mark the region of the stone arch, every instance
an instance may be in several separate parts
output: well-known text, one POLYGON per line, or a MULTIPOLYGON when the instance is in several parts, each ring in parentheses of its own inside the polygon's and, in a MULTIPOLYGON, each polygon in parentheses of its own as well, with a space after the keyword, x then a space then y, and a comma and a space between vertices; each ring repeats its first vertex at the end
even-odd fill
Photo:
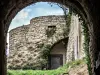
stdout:
POLYGON ((50 67, 48 68, 53 69, 55 69, 62 65, 64 65, 66 62, 66 57, 67 47, 68 41, 68 37, 61 39, 56 42, 52 45, 50 51, 51 49, 49 59, 49 65, 50 67), (58 65, 54 66, 56 65, 52 63, 54 62, 57 63, 56 60, 57 58, 58 60, 58 65), (52 59, 53 59, 53 60, 52 61, 52 59), (55 60, 54 61, 54 59, 55 59, 55 60))
MULTIPOLYGON (((68 42, 68 37, 64 37, 66 38, 63 38, 59 40, 56 41, 51 47, 51 49, 57 44, 61 42, 65 42, 63 43, 67 44, 68 42)), ((65 44, 65 48, 66 46, 65 44)))
POLYGON ((5 45, 6 41, 7 31, 8 31, 9 25, 10 24, 12 19, 18 12, 19 11, 23 8, 33 3, 40 2, 40 1, 49 2, 55 2, 60 3, 66 5, 70 6, 68 7, 73 7, 73 9, 75 9, 81 14, 84 19, 88 24, 89 31, 90 35, 90 51, 91 51, 90 55, 92 63, 92 70, 93 68, 92 72, 94 73, 94 68, 96 64, 95 65, 96 60, 95 60, 97 55, 99 54, 94 54, 99 52, 99 44, 100 44, 99 40, 99 36, 100 30, 99 32, 100 26, 100 17, 99 12, 100 14, 99 7, 99 2, 96 0, 95 1, 93 0, 89 1, 91 0, 65 0, 67 1, 63 0, 11 0, 7 1, 5 0, 1 0, 0 3, 1 12, 0 13, 1 13, 0 16, 0 25, 1 23, 0 35, 1 36, 0 40, 1 38, 0 43, 1 48, 0 46, 1 53, 0 56, 0 60, 3 60, 0 63, 0 71, 1 75, 6 75, 6 60, 5 49, 6 43, 5 45))

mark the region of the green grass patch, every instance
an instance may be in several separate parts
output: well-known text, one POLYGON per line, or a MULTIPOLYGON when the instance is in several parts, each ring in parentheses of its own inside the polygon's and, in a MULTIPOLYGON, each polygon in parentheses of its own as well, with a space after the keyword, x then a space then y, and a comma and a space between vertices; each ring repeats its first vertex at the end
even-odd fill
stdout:
POLYGON ((7 71, 7 75, 60 75, 64 73, 68 73, 69 69, 73 67, 77 66, 84 63, 84 60, 75 60, 77 61, 69 62, 66 64, 62 66, 57 69, 53 70, 9 70, 7 71))

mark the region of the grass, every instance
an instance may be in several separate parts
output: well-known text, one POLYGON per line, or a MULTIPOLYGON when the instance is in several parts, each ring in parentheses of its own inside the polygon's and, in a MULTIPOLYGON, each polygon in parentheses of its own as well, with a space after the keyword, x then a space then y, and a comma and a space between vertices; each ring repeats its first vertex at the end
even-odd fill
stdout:
POLYGON ((77 61, 69 62, 66 64, 62 66, 57 69, 53 70, 9 70, 7 71, 7 75, 60 75, 64 73, 68 73, 69 69, 73 67, 77 66, 85 62, 83 61, 85 60, 75 60, 77 61))

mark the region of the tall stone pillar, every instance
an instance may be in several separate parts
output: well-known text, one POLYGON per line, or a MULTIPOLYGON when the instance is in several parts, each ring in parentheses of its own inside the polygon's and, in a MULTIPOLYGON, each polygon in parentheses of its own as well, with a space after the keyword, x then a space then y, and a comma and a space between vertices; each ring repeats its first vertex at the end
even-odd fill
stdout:
POLYGON ((67 49, 66 57, 67 59, 66 58, 67 62, 72 61, 78 59, 82 59, 80 58, 84 57, 83 47, 82 43, 83 45, 84 41, 83 43, 84 39, 81 32, 82 30, 81 29, 81 25, 79 19, 77 15, 72 14, 70 28, 69 37, 67 49))
POLYGON ((0 26, 0 75, 6 75, 6 59, 5 46, 5 37, 3 24, 0 22, 1 26, 0 24, 1 28, 0 26))
POLYGON ((66 57, 67 59, 66 58, 67 62, 74 60, 78 58, 78 27, 79 23, 78 20, 78 16, 76 16, 73 14, 72 14, 70 27, 69 38, 68 42, 67 51, 66 57))

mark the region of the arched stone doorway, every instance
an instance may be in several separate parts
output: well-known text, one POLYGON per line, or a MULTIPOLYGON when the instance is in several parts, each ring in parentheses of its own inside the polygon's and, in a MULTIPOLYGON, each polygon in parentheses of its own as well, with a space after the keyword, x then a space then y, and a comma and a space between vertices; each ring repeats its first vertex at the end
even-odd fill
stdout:
POLYGON ((66 62, 66 54, 67 48, 68 38, 63 38, 65 39, 62 39, 57 42, 52 46, 49 58, 49 61, 50 69, 55 69, 59 68, 59 67, 64 65, 66 62))
POLYGON ((6 56, 5 52, 6 40, 7 33, 9 25, 12 19, 17 13, 19 11, 23 8, 33 3, 39 2, 40 1, 55 2, 60 3, 64 5, 66 5, 70 7, 73 7, 73 9, 77 10, 79 14, 81 14, 84 19, 88 25, 90 36, 90 55, 92 63, 91 62, 92 67, 92 71, 94 74, 94 69, 96 65, 96 60, 98 60, 98 55, 100 47, 99 46, 100 42, 99 38, 100 30, 100 17, 99 12, 100 14, 99 8, 100 10, 99 6, 99 2, 96 0, 83 0, 85 1, 81 0, 65 0, 67 1, 63 0, 36 0, 38 1, 34 0, 11 0, 5 1, 7 0, 1 0, 0 3, 1 12, 0 13, 1 13, 0 16, 0 25, 1 23, 0 32, 0 51, 1 49, 0 56, 0 61, 1 59, 0 66, 0 74, 2 75, 6 75, 6 56))

